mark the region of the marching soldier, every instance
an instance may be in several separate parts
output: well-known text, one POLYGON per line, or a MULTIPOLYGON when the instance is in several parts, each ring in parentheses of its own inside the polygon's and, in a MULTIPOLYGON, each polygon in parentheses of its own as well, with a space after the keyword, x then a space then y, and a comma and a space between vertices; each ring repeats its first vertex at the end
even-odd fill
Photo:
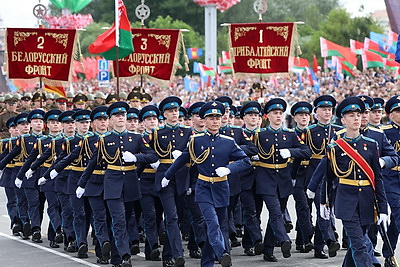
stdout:
POLYGON ((371 108, 370 116, 370 120, 369 124, 374 127, 376 128, 380 128, 378 127, 382 126, 381 121, 383 113, 382 114, 384 107, 385 103, 384 99, 377 97, 378 98, 373 98, 374 104, 371 108))
MULTIPOLYGON (((335 191, 334 209, 336 218, 341 219, 349 239, 349 248, 343 262, 343 266, 372 266, 371 258, 366 249, 364 236, 369 225, 375 222, 375 207, 379 214, 379 218, 378 223, 386 227, 387 219, 387 202, 384 189, 379 161, 379 154, 376 141, 367 137, 360 135, 361 114, 365 109, 364 101, 357 97, 348 97, 339 104, 336 113, 346 127, 346 132, 343 137, 335 141, 329 145, 328 151, 329 159, 325 156, 321 161, 321 165, 328 166, 327 175, 327 184, 333 183, 336 188, 335 191)), ((325 201, 325 190, 322 193, 322 214, 326 219, 330 218, 328 205, 325 201)), ((324 172, 315 171, 313 175, 323 176, 324 172)))
MULTIPOLYGON (((307 170, 305 183, 308 185, 313 174, 316 168, 325 154, 327 145, 334 136, 335 132, 341 129, 340 126, 332 124, 333 109, 336 105, 336 101, 335 98, 329 95, 322 95, 314 100, 314 110, 317 116, 318 123, 307 127, 304 131, 302 138, 305 144, 308 145, 312 153, 307 170)), ((340 246, 335 237, 331 221, 327 221, 321 218, 319 209, 321 200, 320 197, 321 185, 319 185, 318 189, 310 194, 310 190, 307 190, 308 199, 313 199, 316 207, 316 212, 317 218, 315 230, 314 241, 315 250, 314 251, 314 258, 327 259, 328 257, 323 249, 326 244, 328 247, 328 253, 330 257, 335 257, 340 246)))
POLYGON ((129 212, 127 209, 133 210, 133 202, 141 198, 140 187, 138 179, 135 171, 136 167, 135 163, 149 163, 157 161, 157 157, 154 152, 139 134, 131 133, 126 130, 126 115, 129 105, 124 102, 116 102, 108 107, 107 112, 111 119, 114 129, 110 134, 100 138, 96 145, 97 149, 93 151, 93 154, 89 163, 83 174, 87 175, 92 173, 96 166, 104 160, 107 167, 104 178, 104 196, 113 221, 113 230, 115 241, 119 254, 122 259, 122 266, 125 267, 131 266, 131 260, 128 235, 126 229, 126 223, 125 212, 129 212))
POLYGON ((290 176, 290 170, 288 164, 289 157, 304 159, 310 157, 310 150, 297 136, 293 130, 282 128, 283 119, 283 113, 286 109, 287 104, 282 98, 274 98, 267 102, 264 108, 265 115, 266 113, 271 124, 267 128, 255 133, 254 137, 254 141, 259 151, 259 162, 255 163, 255 168, 256 193, 260 195, 268 208, 269 214, 269 220, 264 241, 264 260, 271 262, 277 262, 276 258, 273 254, 275 237, 279 242, 284 259, 290 257, 291 244, 290 239, 285 230, 282 214, 286 208, 288 198, 293 192, 293 188, 290 176))
POLYGON ((10 96, 6 97, 5 101, 4 99, 5 105, 5 109, 0 115, 0 138, 3 139, 7 138, 10 136, 7 128, 6 125, 7 120, 12 117, 14 117, 19 113, 16 111, 17 105, 17 100, 13 98, 10 96))
POLYGON ((128 131, 135 132, 137 132, 137 130, 139 122, 138 118, 139 112, 140 111, 136 108, 134 108, 130 107, 127 113, 127 123, 126 127, 128 131))
POLYGON ((199 172, 198 180, 196 185, 195 198, 199 205, 207 225, 207 237, 200 266, 214 266, 215 257, 218 259, 223 267, 231 266, 231 257, 229 253, 229 248, 223 234, 223 228, 227 223, 227 207, 229 203, 229 187, 227 175, 234 172, 239 172, 250 168, 250 163, 248 158, 235 142, 233 138, 220 134, 221 115, 225 114, 225 108, 223 104, 214 100, 202 106, 199 113, 200 117, 205 119, 205 124, 208 132, 194 135, 191 139, 188 146, 169 169, 165 172, 165 176, 162 181, 162 186, 168 189, 170 181, 178 170, 186 163, 193 162, 196 164, 199 172))

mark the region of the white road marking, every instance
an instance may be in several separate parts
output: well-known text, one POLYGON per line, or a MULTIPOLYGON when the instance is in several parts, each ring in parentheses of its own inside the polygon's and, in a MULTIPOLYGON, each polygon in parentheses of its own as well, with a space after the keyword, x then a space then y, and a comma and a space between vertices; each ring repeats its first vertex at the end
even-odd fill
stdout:
POLYGON ((54 254, 65 258, 76 262, 87 266, 93 267, 97 267, 100 265, 93 264, 88 262, 81 259, 76 258, 58 251, 33 243, 29 241, 23 240, 18 237, 16 237, 0 232, 0 236, 19 242, 25 244, 54 254))

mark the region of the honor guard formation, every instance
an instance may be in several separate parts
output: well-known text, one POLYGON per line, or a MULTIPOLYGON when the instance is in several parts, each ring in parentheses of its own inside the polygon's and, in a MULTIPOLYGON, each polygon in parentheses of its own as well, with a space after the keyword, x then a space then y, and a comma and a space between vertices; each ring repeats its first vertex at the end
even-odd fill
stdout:
POLYGON ((119 267, 135 266, 135 255, 141 253, 140 243, 144 243, 145 260, 154 262, 154 266, 185 266, 185 255, 198 260, 200 266, 232 266, 231 248, 243 246, 243 255, 257 257, 268 262, 286 261, 294 250, 304 254, 313 253, 317 265, 324 265, 324 260, 336 256, 341 247, 347 249, 342 266, 398 266, 394 255, 400 228, 400 95, 386 100, 363 95, 344 98, 339 104, 332 95, 321 95, 311 103, 303 101, 290 103, 281 98, 272 98, 262 105, 257 101, 246 101, 235 107, 231 98, 225 95, 206 102, 184 103, 178 96, 168 96, 156 105, 150 95, 134 88, 129 94, 104 94, 100 92, 90 97, 81 93, 59 97, 37 93, 22 96, 8 95, 4 98, 5 107, 0 116, 0 184, 5 190, 12 234, 35 243, 43 243, 42 236, 47 234, 48 244, 53 249, 63 247, 66 253, 73 253, 79 258, 88 258, 89 246, 94 241, 96 263, 119 267), (295 203, 296 221, 292 222, 287 206, 291 194, 295 203), (266 228, 262 229, 262 212, 264 205, 268 211, 266 228), (42 225, 46 200, 49 226, 42 225), (335 218, 342 220, 343 232, 336 231, 335 218), (292 241, 288 234, 295 226, 296 238, 292 241), (383 112, 389 119, 388 125, 381 124, 383 112), (376 247, 379 237, 383 242, 383 249, 376 247), (385 261, 380 263, 377 257, 382 255, 385 261), (293 123, 288 123, 286 116, 291 116, 293 123))

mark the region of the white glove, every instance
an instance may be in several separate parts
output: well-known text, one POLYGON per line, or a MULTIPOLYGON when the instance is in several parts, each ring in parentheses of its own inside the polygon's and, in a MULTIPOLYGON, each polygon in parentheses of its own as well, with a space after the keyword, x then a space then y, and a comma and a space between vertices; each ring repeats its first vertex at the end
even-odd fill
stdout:
POLYGON ((58 173, 54 168, 50 173, 50 178, 53 179, 58 175, 58 173))
POLYGON ((308 198, 310 199, 314 199, 315 197, 315 192, 314 192, 309 189, 307 189, 306 192, 308 198))
POLYGON ((215 171, 218 176, 221 177, 228 175, 231 173, 230 169, 226 167, 218 167, 215 171))
POLYGON ((79 186, 76 190, 76 196, 77 198, 81 198, 83 195, 85 191, 85 188, 83 188, 79 186))
POLYGON ((383 227, 385 231, 387 231, 388 217, 388 215, 383 213, 380 213, 379 216, 379 218, 377 222, 378 225, 382 225, 382 227, 383 227))
POLYGON ((320 216, 325 220, 329 220, 330 218, 330 208, 324 204, 320 204, 320 216))
POLYGON ((192 191, 192 188, 188 188, 187 192, 186 190, 186 195, 189 195, 187 196, 191 195, 192 191))
POLYGON ((162 189, 163 187, 164 189, 167 185, 168 187, 168 185, 170 181, 169 179, 168 181, 168 179, 164 177, 161 182, 162 189))
POLYGON ((43 177, 41 177, 38 181, 38 185, 40 186, 45 184, 47 181, 47 179, 43 177))
POLYGON ((251 160, 255 161, 259 161, 259 157, 258 154, 253 156, 252 155, 251 160))
POLYGON ((294 179, 290 180, 292 181, 292 185, 294 188, 296 184, 296 180, 294 179))
POLYGON ((34 171, 31 169, 30 169, 26 172, 25 176, 28 180, 29 179, 33 176, 34 171))
POLYGON ((23 181, 18 178, 15 179, 15 184, 17 188, 21 188, 22 183, 23 181))
POLYGON ((150 165, 153 169, 157 170, 160 164, 160 161, 158 160, 155 162, 150 164, 150 165))
POLYGON ((379 163, 381 168, 384 168, 385 164, 386 164, 384 160, 381 158, 379 158, 379 163))
POLYGON ((181 156, 182 152, 179 150, 174 150, 173 152, 172 150, 172 155, 175 160, 180 156, 181 156))
POLYGON ((283 159, 285 159, 291 157, 291 153, 290 153, 289 149, 280 149, 280 154, 283 159))
POLYGON ((136 156, 132 153, 128 151, 124 151, 122 154, 122 157, 125 162, 136 162, 137 160, 136 156))

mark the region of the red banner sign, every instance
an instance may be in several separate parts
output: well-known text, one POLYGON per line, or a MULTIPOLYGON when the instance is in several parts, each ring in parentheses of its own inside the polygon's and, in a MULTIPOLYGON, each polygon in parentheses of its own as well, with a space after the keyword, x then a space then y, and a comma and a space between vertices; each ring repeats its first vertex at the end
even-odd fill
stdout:
POLYGON ((289 57, 293 51, 292 44, 292 38, 295 27, 294 23, 255 23, 251 24, 230 24, 229 31, 233 70, 235 74, 245 73, 248 74, 258 74, 285 73, 289 72, 289 57))
POLYGON ((28 28, 7 28, 7 53, 8 75, 11 80, 16 78, 27 79, 38 77, 45 77, 49 79, 63 81, 68 81, 70 76, 73 51, 76 34, 76 30, 36 29, 28 28))
MULTIPOLYGON (((178 50, 180 39, 180 30, 158 29, 132 29, 134 52, 128 56, 120 60, 119 61, 119 77, 129 77, 139 75, 149 76, 159 80, 169 81, 172 77, 175 69, 174 60, 178 55, 178 50)), ((114 60, 114 73, 116 63, 114 60)))

